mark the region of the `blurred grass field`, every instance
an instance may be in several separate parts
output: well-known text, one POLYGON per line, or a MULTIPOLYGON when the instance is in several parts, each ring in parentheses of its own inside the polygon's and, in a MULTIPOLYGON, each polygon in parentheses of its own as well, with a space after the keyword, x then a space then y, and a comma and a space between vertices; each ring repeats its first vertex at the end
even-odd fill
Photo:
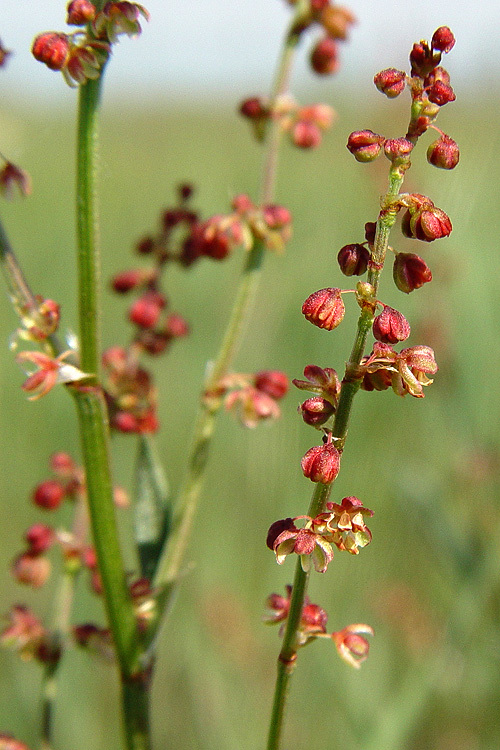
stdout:
MULTIPOLYGON (((372 544, 356 558, 338 552, 326 575, 312 576, 310 597, 328 610, 330 631, 354 622, 368 622, 376 629, 368 661, 356 673, 339 660, 332 645, 319 641, 303 651, 292 683, 285 750, 418 750, 499 750, 500 658, 499 640, 500 518, 497 469, 500 426, 498 386, 498 172, 489 160, 499 144, 493 113, 466 92, 461 104, 447 106, 438 124, 461 144, 461 163, 453 173, 435 170, 424 161, 426 144, 420 144, 404 189, 427 194, 453 218, 452 237, 423 248, 395 231, 390 240, 397 250, 421 253, 433 270, 434 282, 406 297, 396 290, 387 271, 379 297, 404 312, 413 327, 410 343, 434 346, 440 370, 424 399, 398 398, 391 392, 358 394, 335 496, 356 494, 374 511, 372 544), (489 134, 485 156, 481 133, 489 134)), ((219 419, 206 486, 188 558, 190 565, 162 641, 154 689, 154 730, 157 748, 183 750, 249 750, 264 747, 279 642, 277 629, 262 626, 263 603, 271 591, 281 592, 293 576, 292 560, 278 567, 263 540, 273 520, 306 512, 312 487, 300 471, 299 459, 318 437, 295 413, 302 394, 292 390, 283 402, 283 421, 246 432, 225 413, 219 419)), ((292 209, 295 232, 284 257, 269 256, 237 368, 243 372, 276 367, 297 378, 308 363, 342 369, 352 341, 357 314, 354 299, 348 299, 346 321, 332 334, 311 327, 299 312, 303 300, 319 287, 352 285, 338 270, 335 257, 341 245, 362 240, 364 222, 375 220, 386 179, 387 161, 357 165, 344 147, 349 131, 367 127, 393 138, 402 134, 407 115, 403 104, 374 101, 371 117, 356 112, 347 96, 335 103, 340 119, 318 152, 304 153, 284 146, 276 200, 292 209)), ((155 228, 160 210, 172 201, 176 184, 187 179, 198 187, 193 203, 205 216, 226 211, 234 193, 257 194, 262 153, 228 102, 191 108, 158 102, 148 110, 132 111, 105 102, 101 139, 101 208, 104 282, 115 272, 141 263, 130 252, 134 241, 155 228)), ((61 302, 64 328, 76 327, 73 218, 74 130, 71 113, 18 107, 0 116, 6 147, 33 176, 34 196, 1 209, 10 238, 35 292, 61 302)), ((30 489, 47 475, 48 455, 63 448, 79 456, 74 407, 61 388, 31 405, 19 388, 24 378, 7 346, 17 322, 6 301, 1 305, 0 476, 3 528, 0 562, 1 609, 6 612, 13 602, 26 602, 51 621, 54 583, 34 592, 19 587, 10 577, 9 566, 28 524, 50 519, 29 503, 30 489)), ((204 366, 215 350, 231 305, 243 254, 238 250, 228 263, 201 262, 187 273, 173 270, 166 280, 172 307, 191 322, 192 336, 176 344, 166 358, 152 362, 161 395, 159 446, 174 494, 182 475, 204 366)), ((73 650, 62 666, 56 722, 56 747, 71 750, 119 750, 114 669, 73 650)), ((39 668, 0 651, 0 728, 37 747, 39 668)), ((127 302, 110 296, 104 283, 103 345, 126 344, 131 330, 124 318, 127 302)), ((131 491, 135 438, 117 435, 113 440, 114 479, 131 491)), ((74 621, 102 621, 101 605, 82 578, 74 621)), ((120 512, 128 565, 134 569, 127 515, 120 512)))

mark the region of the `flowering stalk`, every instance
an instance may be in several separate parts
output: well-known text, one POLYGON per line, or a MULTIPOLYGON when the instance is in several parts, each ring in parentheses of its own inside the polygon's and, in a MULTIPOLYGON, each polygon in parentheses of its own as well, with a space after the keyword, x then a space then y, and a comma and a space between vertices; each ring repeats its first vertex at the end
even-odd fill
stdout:
MULTIPOLYGON (((309 450, 302 460, 303 473, 316 483, 310 506, 303 530, 295 526, 296 519, 284 519, 272 525, 268 535, 268 546, 274 550, 279 564, 290 551, 298 553, 294 583, 285 608, 273 620, 287 619, 279 659, 267 749, 278 750, 281 740, 287 692, 299 649, 315 637, 330 637, 322 627, 312 631, 305 617, 307 584, 311 557, 317 570, 324 573, 333 556, 331 541, 339 548, 357 553, 356 545, 363 546, 372 539, 361 520, 349 514, 361 510, 358 498, 344 498, 340 507, 329 502, 333 482, 338 472, 340 457, 344 448, 354 396, 363 385, 368 390, 388 388, 391 382, 396 393, 423 397, 422 386, 432 382, 425 376, 438 370, 429 347, 413 347, 396 354, 389 345, 406 339, 411 331, 403 315, 377 300, 379 281, 389 247, 389 233, 401 208, 409 209, 403 217, 402 228, 405 236, 431 241, 451 233, 451 221, 425 195, 399 195, 405 173, 410 165, 409 155, 418 139, 427 129, 443 104, 455 98, 446 71, 438 66, 442 53, 452 49, 455 40, 449 29, 442 27, 435 32, 430 45, 422 41, 411 52, 412 78, 408 80, 404 73, 390 69, 375 76, 376 86, 390 97, 397 96, 408 84, 412 95, 411 118, 406 138, 387 139, 368 130, 351 134, 347 146, 359 162, 372 161, 383 149, 391 163, 388 192, 383 196, 377 223, 365 225, 366 243, 345 246, 339 253, 339 263, 345 275, 362 274, 368 269, 367 281, 358 283, 355 290, 360 312, 354 343, 340 388, 335 371, 309 366, 305 371, 308 381, 294 381, 297 386, 317 393, 319 398, 306 400, 301 409, 305 423, 320 427, 334 413, 330 428, 322 427, 325 434, 323 445, 309 450), (368 333, 372 330, 377 342, 370 357, 364 356, 368 333), (434 88, 441 79, 446 80, 446 89, 434 88), (380 380, 366 383, 365 378, 378 374, 380 380), (334 508, 344 512, 335 524, 334 508), (352 533, 349 546, 342 532, 352 533), (378 304, 384 311, 375 319, 378 304)), ((304 304, 302 310, 307 319, 318 327, 333 330, 342 320, 345 312, 340 289, 327 288, 312 294, 304 304)), ((368 643, 358 634, 372 632, 370 626, 354 625, 331 635, 341 655, 355 667, 368 654, 368 643)), ((397 254, 394 273, 396 285, 407 293, 431 279, 430 272, 424 278, 420 272, 413 284, 405 258, 398 260, 397 254)), ((441 135, 452 143, 456 159, 445 159, 446 169, 458 162, 458 148, 447 136, 441 135)), ((430 150, 429 162, 433 163, 436 149, 430 150)))
MULTIPOLYGON (((172 528, 159 561, 153 585, 162 591, 159 596, 159 615, 167 606, 176 583, 189 538, 208 460, 208 452, 215 425, 215 419, 223 401, 217 394, 221 381, 227 373, 238 347, 260 278, 264 249, 263 243, 257 240, 249 253, 245 263, 231 316, 218 354, 204 384, 203 393, 210 398, 203 398, 195 425, 186 475, 178 497, 172 521, 172 528)), ((283 53, 279 62, 271 99, 271 107, 287 92, 294 51, 298 41, 297 27, 309 3, 300 0, 284 41, 283 53)), ((262 173, 260 197, 262 205, 272 202, 275 185, 278 154, 282 131, 279 121, 275 118, 271 121, 262 173)))

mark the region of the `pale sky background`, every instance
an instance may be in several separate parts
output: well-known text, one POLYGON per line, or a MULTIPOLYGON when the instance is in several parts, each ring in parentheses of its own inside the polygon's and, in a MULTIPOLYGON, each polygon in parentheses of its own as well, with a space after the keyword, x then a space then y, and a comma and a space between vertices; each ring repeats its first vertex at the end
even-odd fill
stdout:
MULTIPOLYGON (((174 3, 163 0, 144 0, 151 14, 150 24, 145 23, 142 36, 134 40, 123 37, 114 52, 115 59, 107 71, 107 89, 112 96, 143 99, 152 95, 156 98, 204 96, 213 98, 228 95, 240 98, 253 93, 266 93, 290 10, 285 0, 186 0, 174 3)), ((444 64, 452 74, 453 86, 487 84, 498 98, 500 67, 499 56, 500 0, 478 0, 474 3, 456 0, 348 0, 345 4, 357 15, 358 22, 342 52, 343 68, 335 80, 340 87, 348 86, 354 75, 372 76, 379 69, 392 66, 406 68, 408 52, 413 42, 423 38, 428 39, 439 25, 449 25, 457 38, 457 45, 444 64)), ((0 75, 0 94, 3 108, 8 107, 8 98, 20 96, 28 100, 37 95, 47 101, 73 96, 60 75, 50 71, 31 57, 30 46, 35 35, 46 30, 65 30, 65 0, 0 0, 0 36, 6 48, 15 51, 0 75)), ((303 86, 316 86, 317 79, 301 64, 294 80, 303 86)), ((302 44, 302 55, 311 47, 312 36, 302 44)))

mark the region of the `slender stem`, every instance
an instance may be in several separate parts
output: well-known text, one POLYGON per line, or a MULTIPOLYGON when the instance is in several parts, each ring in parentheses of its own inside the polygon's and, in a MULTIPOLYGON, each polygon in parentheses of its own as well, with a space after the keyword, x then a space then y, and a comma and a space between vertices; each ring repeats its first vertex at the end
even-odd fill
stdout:
MULTIPOLYGON (((345 371, 331 435, 339 440, 335 443, 342 451, 345 441, 354 398, 361 385, 360 365, 365 350, 367 335, 371 328, 374 315, 374 305, 380 276, 388 246, 389 234, 395 218, 395 213, 390 210, 382 210, 378 219, 371 267, 368 276, 368 281, 373 286, 372 299, 362 306, 357 326, 353 347, 345 371)), ((300 558, 297 563, 286 627, 281 650, 278 659, 277 674, 268 739, 267 750, 278 750, 281 742, 287 695, 291 676, 296 662, 299 643, 299 633, 301 616, 307 591, 308 575, 302 570, 300 558)), ((313 518, 323 511, 331 493, 332 485, 317 484, 313 493, 308 514, 313 518)), ((383 205, 398 194, 404 177, 404 172, 396 174, 392 168, 389 179, 389 187, 383 205)))
MULTIPOLYGON (((186 475, 178 497, 172 523, 172 528, 161 556, 153 584, 161 591, 158 603, 158 617, 151 629, 151 638, 157 631, 158 623, 170 600, 174 590, 190 535, 204 479, 216 417, 222 402, 216 393, 220 380, 228 371, 238 349, 259 281, 265 248, 261 242, 256 242, 245 263, 233 309, 218 355, 204 384, 203 395, 209 394, 211 398, 202 398, 199 413, 195 423, 191 448, 186 475)), ((290 27, 285 37, 283 51, 279 61, 271 98, 271 110, 279 97, 287 92, 295 48, 298 41, 297 26, 309 3, 300 0, 290 27)), ((262 205, 271 202, 274 196, 281 131, 279 121, 275 117, 271 122, 262 170, 260 197, 262 205)))
POLYGON ((137 679, 125 680, 122 685, 122 701, 125 725, 125 733, 127 745, 127 750, 150 750, 151 746, 150 733, 149 710, 150 688, 149 679, 144 675, 137 679))

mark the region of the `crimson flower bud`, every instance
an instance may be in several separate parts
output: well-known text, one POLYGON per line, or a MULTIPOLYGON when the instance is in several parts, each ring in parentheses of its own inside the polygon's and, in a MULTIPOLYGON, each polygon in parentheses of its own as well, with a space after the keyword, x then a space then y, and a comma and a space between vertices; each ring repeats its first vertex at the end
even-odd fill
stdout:
POLYGON ((347 276, 359 276, 366 272, 370 254, 366 247, 358 243, 354 243, 345 246, 340 249, 337 258, 342 273, 347 276))
POLYGON ((263 207, 263 218, 267 225, 271 229, 280 229, 292 223, 292 216, 290 212, 286 207, 275 204, 268 204, 263 207))
POLYGON ((430 164, 443 169, 452 169, 458 164, 460 155, 457 143, 445 134, 436 141, 430 145, 427 151, 427 159, 430 164))
POLYGON ((363 661, 365 661, 369 653, 369 644, 366 638, 361 634, 366 634, 373 635, 373 630, 370 626, 363 624, 354 624, 348 626, 342 630, 331 634, 332 639, 341 658, 351 666, 359 669, 363 661))
POLYGON ((326 633, 326 628, 328 616, 325 610, 318 605, 313 603, 306 603, 302 609, 301 620, 301 629, 311 633, 326 633))
POLYGON ((374 82, 378 90, 385 94, 389 98, 395 98, 403 91, 406 85, 406 72, 393 68, 389 68, 377 73, 374 78, 374 82))
POLYGON ((155 248, 155 243, 153 238, 148 236, 139 241, 135 247, 136 251, 140 254, 148 254, 153 252, 155 248))
POLYGON ((393 269, 393 277, 396 285, 399 290, 407 294, 432 280, 432 274, 430 269, 422 258, 415 254, 409 253, 398 253, 395 258, 393 269))
POLYGON ((436 62, 439 62, 439 59, 436 61, 432 52, 426 43, 415 43, 410 53, 411 72, 412 76, 417 76, 424 79, 436 66, 436 62))
POLYGON ((52 471, 62 477, 69 477, 73 475, 75 468, 75 463, 69 454, 65 452, 56 452, 51 456, 49 465, 52 471))
POLYGON ((35 59, 47 65, 51 70, 61 70, 66 64, 69 54, 69 39, 66 34, 54 32, 46 32, 36 37, 32 46, 32 53, 35 59))
POLYGON ((140 269, 131 269, 119 273, 114 276, 111 283, 113 289, 118 293, 126 293, 150 280, 152 275, 151 271, 140 269))
POLYGON ((129 320, 142 328, 153 328, 158 321, 161 311, 166 303, 164 296, 157 292, 148 292, 134 302, 129 311, 129 320))
POLYGON ((303 402, 299 408, 299 410, 305 423, 312 426, 315 426, 324 424, 334 412, 335 409, 331 402, 319 396, 314 396, 303 402))
POLYGON ((410 327, 405 317, 398 311, 388 306, 384 306, 383 311, 374 319, 373 326, 373 334, 376 339, 381 342, 391 344, 406 340, 410 334, 410 327))
POLYGON ((338 57, 338 47, 335 41, 329 36, 327 36, 317 42, 312 51, 310 59, 312 69, 319 75, 327 75, 335 73, 338 69, 340 65, 338 57))
POLYGON ((449 236, 452 230, 452 225, 450 220, 446 213, 440 209, 432 205, 425 206, 413 212, 407 211, 404 215, 402 221, 402 232, 407 237, 430 242, 443 237, 449 236))
POLYGON ((285 396, 288 390, 289 386, 288 378, 285 373, 280 371, 271 370, 269 371, 261 371, 255 374, 255 387, 259 390, 265 393, 275 400, 278 400, 285 396))
POLYGON ((84 25, 90 22, 95 18, 96 10, 95 6, 87 0, 74 0, 68 4, 67 11, 67 24, 79 26, 84 25))
POLYGON ((387 139, 384 143, 384 152, 386 157, 392 162, 401 159, 405 159, 411 152, 413 150, 414 144, 405 138, 399 138, 395 139, 387 139))
POLYGON ((449 27, 444 26, 437 29, 432 36, 431 45, 433 49, 448 53, 453 47, 455 43, 455 38, 449 27))
POLYGON ((308 321, 320 328, 332 330, 338 326, 344 317, 345 311, 345 307, 341 295, 341 290, 337 288, 326 288, 318 291, 309 296, 303 304, 302 308, 302 312, 308 321))
POLYGON ((268 109, 264 105, 262 99, 259 97, 252 97, 241 102, 239 110, 241 115, 252 120, 260 119, 269 115, 268 109))
POLYGON ((347 148, 353 154, 357 161, 364 163, 373 161, 379 154, 385 139, 383 136, 377 134, 370 130, 364 130, 351 133, 348 139, 347 148))
POLYGON ((320 128, 315 123, 307 121, 300 120, 294 124, 291 135, 294 144, 299 148, 310 149, 318 147, 322 140, 322 136, 320 128))
POLYGON ((429 101, 439 106, 439 107, 443 106, 447 103, 455 100, 456 98, 453 89, 450 85, 438 80, 427 90, 427 93, 429 101))
POLYGON ((349 27, 355 23, 356 19, 349 9, 336 5, 325 2, 321 12, 320 18, 320 22, 326 31, 329 37, 336 39, 345 40, 348 35, 349 27))
POLYGON ((44 557, 29 551, 18 556, 14 561, 12 565, 12 573, 15 579, 20 583, 29 585, 35 588, 39 588, 45 584, 49 577, 51 568, 50 561, 44 557))
POLYGON ((37 523, 32 525, 26 532, 24 537, 29 547, 29 551, 31 554, 38 555, 44 552, 51 547, 55 537, 54 531, 51 527, 41 523, 37 523))
POLYGON ((329 484, 335 480, 340 468, 340 454, 333 444, 327 443, 320 446, 316 446, 310 449, 302 458, 301 463, 303 474, 313 482, 325 484, 329 484))
POLYGON ((172 312, 167 318, 165 322, 164 331, 165 335, 174 338, 180 338, 189 335, 189 327, 184 318, 180 315, 172 312))
POLYGON ((49 510, 53 510, 59 507, 62 502, 65 495, 65 488, 61 483, 55 480, 46 480, 38 485, 34 490, 32 498, 34 503, 40 507, 49 510))

